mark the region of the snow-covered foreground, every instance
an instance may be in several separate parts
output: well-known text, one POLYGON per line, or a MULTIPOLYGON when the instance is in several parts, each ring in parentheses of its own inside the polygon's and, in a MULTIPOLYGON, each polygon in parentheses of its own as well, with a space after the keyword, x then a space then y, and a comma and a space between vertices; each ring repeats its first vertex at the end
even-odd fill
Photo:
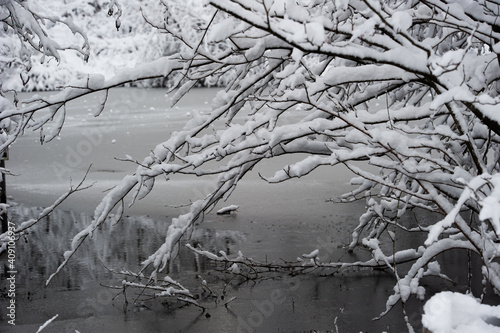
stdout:
POLYGON ((500 328, 498 325, 500 322, 500 306, 493 306, 481 304, 479 300, 470 295, 450 292, 442 292, 433 296, 426 304, 424 308, 424 313, 422 321, 425 327, 434 333, 469 333, 473 332, 488 333, 496 333, 500 332, 500 328))
MULTIPOLYGON (((18 222, 31 218, 37 211, 28 207, 47 206, 69 188, 69 178, 75 183, 80 181, 88 167, 93 164, 86 181, 97 182, 90 190, 77 193, 63 204, 63 209, 31 231, 31 236, 18 245, 18 263, 27 269, 20 273, 18 319, 14 332, 36 331, 37 327, 55 315, 60 315, 50 326, 55 332, 66 332, 71 329, 86 331, 130 332, 135 331, 162 332, 164 327, 193 332, 226 332, 335 330, 337 326, 341 332, 376 331, 405 332, 406 327, 399 311, 393 311, 379 321, 372 321, 383 309, 394 283, 393 276, 385 271, 361 270, 324 277, 320 276, 288 277, 264 280, 257 283, 236 279, 228 281, 232 276, 213 272, 210 263, 183 249, 168 272, 174 278, 182 265, 184 279, 190 275, 193 280, 183 281, 189 287, 199 285, 200 277, 226 292, 225 299, 237 298, 225 307, 222 300, 208 309, 209 317, 196 307, 174 310, 155 301, 146 301, 124 308, 123 296, 110 300, 120 292, 105 288, 98 284, 119 285, 122 278, 108 273, 100 262, 109 267, 135 269, 146 256, 161 243, 171 218, 177 216, 186 209, 183 205, 212 191, 212 179, 179 177, 163 184, 158 183, 146 201, 138 203, 125 213, 131 216, 115 226, 107 226, 94 237, 94 245, 80 250, 69 267, 65 268, 46 289, 41 286, 59 264, 72 236, 90 222, 92 212, 106 190, 126 174, 133 172, 135 164, 116 160, 127 155, 140 161, 151 145, 164 139, 198 113, 207 112, 215 91, 209 89, 195 90, 175 108, 165 108, 167 98, 162 90, 118 89, 113 91, 102 117, 95 119, 89 106, 83 102, 68 107, 67 121, 59 139, 40 147, 38 137, 28 134, 18 140, 11 150, 7 167, 21 175, 7 178, 8 194, 27 208, 16 208, 18 222)), ((312 175, 290 182, 268 185, 257 174, 269 175, 282 166, 279 160, 261 166, 241 182, 229 202, 222 203, 208 215, 192 241, 215 253, 221 250, 233 253, 240 251, 258 260, 293 260, 302 254, 318 249, 321 260, 359 260, 369 258, 369 252, 357 248, 351 255, 345 250, 364 203, 336 204, 324 201, 349 191, 349 173, 339 167, 319 169, 312 175), (226 216, 216 215, 218 208, 238 204, 238 211, 226 216)), ((408 302, 405 309, 411 323, 419 328, 423 303, 408 302)), ((443 257, 451 267, 463 265, 464 253, 450 253, 443 257)), ((401 248, 417 246, 422 239, 400 239, 401 248)), ((466 277, 457 275, 458 289, 465 290, 466 277)), ((443 284, 428 287, 429 294, 448 287, 443 284)), ((423 219, 419 212, 412 218, 423 219)))

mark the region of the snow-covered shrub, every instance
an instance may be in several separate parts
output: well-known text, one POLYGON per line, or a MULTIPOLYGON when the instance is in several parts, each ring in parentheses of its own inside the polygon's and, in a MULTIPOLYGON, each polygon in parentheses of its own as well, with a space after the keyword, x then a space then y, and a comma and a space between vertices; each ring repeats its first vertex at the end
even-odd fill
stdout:
MULTIPOLYGON (((171 35, 163 33, 153 26, 163 26, 164 22, 168 22, 183 31, 190 31, 189 40, 199 39, 200 28, 206 25, 207 15, 200 1, 174 1, 166 3, 151 1, 131 0, 120 5, 119 9, 114 5, 110 11, 110 1, 81 2, 76 0, 58 1, 31 0, 28 6, 38 13, 45 13, 44 16, 49 17, 57 13, 61 16, 62 21, 71 22, 87 33, 89 47, 88 54, 83 55, 77 52, 64 52, 59 54, 59 58, 48 58, 43 54, 32 54, 29 70, 24 72, 25 82, 21 81, 18 75, 9 75, 9 87, 26 91, 49 90, 57 90, 76 78, 82 78, 89 73, 99 73, 108 78, 115 75, 124 69, 132 68, 141 63, 150 62, 160 57, 173 55, 186 49, 185 43, 171 35)), ((60 22, 53 21, 44 25, 44 31, 52 40, 71 40, 71 32, 60 22)), ((169 86, 177 80, 173 76, 135 82, 128 84, 146 87, 169 86)), ((222 85, 212 78, 199 83, 205 86, 222 85)), ((15 43, 16 47, 20 43, 11 37, 5 38, 7 43, 15 43)))
POLYGON ((12 1, 1 1, 0 6, 0 14, 3 32, 0 36, 1 54, 0 53, 1 75, 0 87, 2 91, 19 89, 30 84, 29 72, 33 66, 33 53, 38 54, 37 61, 42 62, 51 60, 61 62, 61 50, 71 50, 80 55, 83 59, 87 59, 89 55, 89 47, 86 35, 81 29, 70 21, 63 20, 43 8, 45 7, 29 1, 16 0, 12 1), (54 31, 52 35, 47 31, 54 31))

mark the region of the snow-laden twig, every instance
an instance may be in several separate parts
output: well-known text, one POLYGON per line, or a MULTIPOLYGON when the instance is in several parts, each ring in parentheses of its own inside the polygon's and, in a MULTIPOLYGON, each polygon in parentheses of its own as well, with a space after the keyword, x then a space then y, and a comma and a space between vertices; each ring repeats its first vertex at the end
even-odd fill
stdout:
MULTIPOLYGON (((142 290, 141 294, 145 291, 154 291, 154 297, 160 297, 158 298, 167 297, 172 297, 178 300, 194 305, 203 309, 206 309, 197 302, 195 297, 186 289, 182 287, 180 288, 172 286, 164 287, 156 285, 150 284, 151 283, 146 284, 135 282, 130 282, 123 280, 121 288, 137 288, 142 290)), ((116 289, 120 289, 120 287, 113 287, 116 289)))
POLYGON ((59 315, 57 313, 55 316, 48 320, 42 325, 40 326, 36 332, 37 333, 41 332, 42 331, 54 321, 59 315))
MULTIPOLYGON (((261 262, 245 256, 240 251, 235 257, 231 258, 222 251, 217 254, 208 251, 192 247, 189 243, 185 246, 195 253, 215 262, 223 263, 225 267, 232 267, 236 265, 247 268, 249 273, 246 277, 250 279, 255 279, 259 277, 261 273, 276 272, 284 272, 290 274, 302 274, 313 271, 322 270, 333 270, 333 274, 337 273, 343 270, 361 268, 369 268, 380 269, 399 264, 410 262, 417 260, 421 257, 422 253, 407 250, 399 252, 394 255, 388 256, 383 255, 366 261, 348 262, 322 262, 318 257, 319 251, 315 250, 310 254, 305 255, 298 257, 296 261, 287 261, 279 260, 271 262, 261 262)), ((241 274, 241 269, 236 273, 229 269, 232 273, 241 274)))

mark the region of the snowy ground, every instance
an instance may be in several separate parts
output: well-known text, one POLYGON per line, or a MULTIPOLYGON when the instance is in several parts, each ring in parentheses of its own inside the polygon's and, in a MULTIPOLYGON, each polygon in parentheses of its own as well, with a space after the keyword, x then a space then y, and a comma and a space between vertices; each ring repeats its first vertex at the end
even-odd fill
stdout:
MULTIPOLYGON (((85 223, 89 223, 93 209, 105 191, 125 175, 134 171, 134 164, 116 161, 127 154, 139 160, 155 145, 165 139, 198 112, 208 112, 214 89, 196 90, 175 108, 167 108, 164 90, 117 89, 113 93, 101 118, 94 119, 91 98, 68 106, 68 119, 60 139, 40 147, 38 137, 27 134, 12 147, 7 167, 20 176, 8 178, 8 194, 25 207, 18 210, 20 220, 36 213, 31 207, 49 206, 57 197, 68 189, 70 176, 75 184, 80 181, 89 165, 93 164, 88 182, 97 182, 90 190, 76 194, 64 203, 58 215, 35 232, 53 233, 51 251, 45 251, 41 238, 34 237, 22 246, 18 261, 27 267, 26 284, 18 287, 21 300, 15 332, 36 331, 37 327, 56 314, 61 315, 50 325, 56 333, 72 329, 90 332, 96 327, 110 332, 161 331, 167 325, 178 330, 198 332, 211 331, 227 332, 335 330, 336 324, 341 332, 380 331, 389 329, 393 332, 405 331, 401 314, 396 309, 379 322, 370 320, 384 310, 386 298, 391 292, 393 280, 389 273, 369 270, 329 277, 309 276, 293 279, 269 279, 256 284, 249 282, 231 283, 227 295, 238 297, 227 307, 213 306, 208 319, 196 308, 187 308, 174 311, 157 303, 123 309, 123 299, 109 301, 113 293, 98 283, 119 284, 120 279, 105 273, 97 258, 112 267, 133 269, 159 244, 167 220, 180 214, 186 208, 176 207, 211 191, 211 179, 175 177, 168 183, 158 183, 152 195, 126 212, 130 217, 96 237, 94 248, 88 247, 46 290, 40 286, 61 260, 63 251, 69 249, 69 240, 85 223), (279 302, 270 298, 274 291, 280 291, 279 302), (66 237, 57 236, 58 228, 66 237)), ((207 216, 197 235, 200 243, 217 250, 243 251, 248 256, 262 260, 293 259, 318 248, 320 260, 357 260, 368 256, 362 249, 348 255, 344 247, 350 242, 350 233, 363 209, 364 202, 347 205, 324 202, 349 190, 349 174, 341 168, 318 169, 313 176, 299 179, 294 182, 268 185, 258 177, 258 172, 268 176, 282 166, 275 161, 258 168, 243 181, 232 197, 207 216), (218 209, 232 204, 239 206, 237 212, 226 216, 216 215, 218 209)), ((175 263, 192 277, 200 273, 220 287, 221 279, 210 273, 209 262, 203 268, 193 264, 194 258, 191 253, 183 253, 175 263)), ((419 328, 422 303, 407 304, 407 312, 411 322, 419 328)))

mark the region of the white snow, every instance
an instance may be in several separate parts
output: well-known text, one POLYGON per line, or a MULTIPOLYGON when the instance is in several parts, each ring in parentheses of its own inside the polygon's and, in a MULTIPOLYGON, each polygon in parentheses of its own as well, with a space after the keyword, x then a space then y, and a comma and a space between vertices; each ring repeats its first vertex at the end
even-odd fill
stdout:
MULTIPOLYGON (((426 245, 429 245, 436 241, 443 231, 447 228, 451 227, 453 223, 455 223, 462 208, 466 201, 470 199, 470 197, 475 195, 475 191, 484 185, 489 177, 489 175, 481 175, 471 180, 464 189, 456 203, 444 219, 431 226, 427 239, 425 242, 426 245)), ((498 205, 495 206, 493 201, 493 209, 491 209, 490 201, 488 199, 485 206, 485 213, 482 213, 483 218, 490 218, 488 217, 498 218, 498 205)), ((497 221, 498 220, 493 220, 494 226, 498 233, 500 224, 496 225, 497 221)))
POLYGON ((230 213, 235 211, 240 207, 237 205, 229 205, 231 206, 227 206, 220 209, 216 212, 219 215, 230 214, 230 213))
POLYGON ((319 46, 320 46, 324 43, 326 36, 325 38, 325 33, 324 28, 322 24, 318 22, 310 22, 312 23, 307 23, 305 27, 307 35, 308 40, 313 44, 319 46))
POLYGON ((490 181, 493 186, 493 189, 490 194, 490 195, 483 199, 481 202, 482 207, 479 215, 479 219, 483 221, 489 219, 497 232, 497 234, 500 233, 500 174, 495 174, 490 181))
POLYGON ((493 306, 482 304, 472 296, 446 291, 437 294, 428 300, 424 306, 424 314, 422 318, 422 322, 425 328, 434 333, 500 333, 500 327, 489 324, 486 319, 496 318, 500 319, 500 306, 493 306))
POLYGON ((389 23, 395 28, 396 32, 404 32, 410 28, 412 24, 412 19, 411 15, 407 12, 403 11, 397 11, 399 12, 395 12, 389 20, 389 23))
POLYGON ((50 325, 51 322, 55 320, 58 316, 58 314, 57 314, 51 318, 52 319, 47 320, 44 324, 40 326, 36 332, 37 333, 42 332, 46 327, 50 325))
POLYGON ((319 252, 319 249, 315 249, 315 250, 308 254, 303 254, 302 257, 305 258, 310 259, 314 259, 318 256, 319 252))
POLYGON ((208 33, 208 41, 213 42, 218 42, 226 40, 233 33, 234 23, 235 21, 231 18, 227 18, 213 25, 212 26, 208 33))
POLYGON ((241 271, 237 263, 233 263, 228 270, 232 273, 235 274, 240 274, 241 271))

